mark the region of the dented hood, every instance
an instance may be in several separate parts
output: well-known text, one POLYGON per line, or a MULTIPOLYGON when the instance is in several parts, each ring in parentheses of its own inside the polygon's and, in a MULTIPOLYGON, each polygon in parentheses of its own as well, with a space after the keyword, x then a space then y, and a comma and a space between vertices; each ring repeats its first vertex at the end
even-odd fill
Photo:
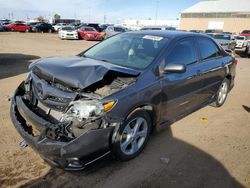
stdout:
POLYGON ((92 59, 84 57, 76 56, 71 57, 54 57, 42 59, 35 62, 30 65, 29 69, 37 75, 44 78, 48 79, 53 82, 57 82, 65 84, 70 87, 83 89, 103 79, 104 76, 110 71, 122 73, 133 76, 138 76, 140 73, 140 71, 135 70, 112 64, 105 62, 92 59))

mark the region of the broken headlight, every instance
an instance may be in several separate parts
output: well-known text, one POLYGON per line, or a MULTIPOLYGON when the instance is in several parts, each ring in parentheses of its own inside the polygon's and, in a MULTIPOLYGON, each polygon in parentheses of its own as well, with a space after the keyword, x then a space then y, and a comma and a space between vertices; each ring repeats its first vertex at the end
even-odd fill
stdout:
POLYGON ((82 121, 85 119, 89 119, 93 118, 94 119, 101 116, 103 113, 108 111, 111 110, 116 103, 116 100, 113 100, 105 103, 101 103, 100 101, 91 100, 89 101, 85 101, 77 100, 79 101, 74 101, 70 103, 66 110, 66 111, 62 116, 61 121, 68 121, 77 120, 81 122, 82 121))

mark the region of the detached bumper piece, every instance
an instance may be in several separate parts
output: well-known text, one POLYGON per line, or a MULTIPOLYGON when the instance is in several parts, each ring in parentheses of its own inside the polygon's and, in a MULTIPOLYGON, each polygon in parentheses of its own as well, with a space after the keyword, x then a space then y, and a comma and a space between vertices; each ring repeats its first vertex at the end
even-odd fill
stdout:
POLYGON ((109 152, 109 146, 111 134, 114 127, 110 127, 101 129, 89 130, 78 137, 72 140, 68 141, 60 141, 52 139, 47 136, 51 130, 55 129, 61 125, 59 124, 53 124, 39 116, 34 112, 30 108, 25 102, 20 94, 23 89, 22 88, 23 84, 22 83, 16 91, 11 103, 11 110, 10 112, 12 121, 19 133, 28 144, 30 146, 40 154, 43 159, 52 165, 62 168, 66 170, 80 170, 84 168, 86 164, 89 164, 97 158, 109 152))

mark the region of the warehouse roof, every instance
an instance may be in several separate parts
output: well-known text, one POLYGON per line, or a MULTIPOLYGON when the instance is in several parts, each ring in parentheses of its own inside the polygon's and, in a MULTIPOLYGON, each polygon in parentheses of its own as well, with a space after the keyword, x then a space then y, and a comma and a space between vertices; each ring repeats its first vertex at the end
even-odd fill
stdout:
POLYGON ((204 0, 182 11, 182 13, 204 13, 219 12, 224 13, 224 12, 228 13, 235 12, 240 13, 238 12, 250 13, 250 0, 209 0, 204 0))

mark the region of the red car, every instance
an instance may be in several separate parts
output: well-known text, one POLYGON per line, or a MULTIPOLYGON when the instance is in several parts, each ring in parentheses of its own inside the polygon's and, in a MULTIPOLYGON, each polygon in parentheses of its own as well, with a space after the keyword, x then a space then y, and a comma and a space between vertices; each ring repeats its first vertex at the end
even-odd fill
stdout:
POLYGON ((78 32, 81 38, 83 38, 85 40, 103 40, 103 35, 97 31, 96 30, 95 28, 91 27, 83 26, 85 27, 81 27, 79 30, 78 28, 78 32))
POLYGON ((8 31, 14 31, 27 32, 31 29, 30 28, 28 25, 21 23, 11 23, 13 24, 4 25, 4 29, 8 31))
POLYGON ((250 30, 243 30, 240 34, 240 36, 245 36, 249 41, 250 39, 250 30))

